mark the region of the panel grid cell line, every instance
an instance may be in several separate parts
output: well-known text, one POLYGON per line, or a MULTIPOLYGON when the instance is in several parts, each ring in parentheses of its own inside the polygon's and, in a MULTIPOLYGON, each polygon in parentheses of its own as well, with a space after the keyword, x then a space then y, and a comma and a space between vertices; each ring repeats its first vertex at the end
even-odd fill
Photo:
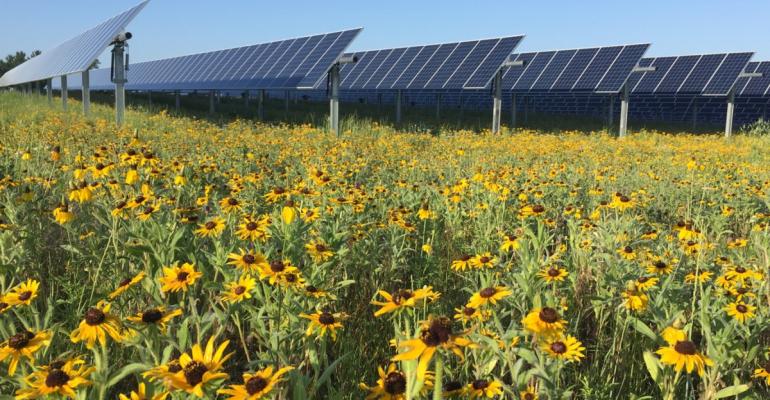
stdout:
POLYGON ((351 72, 346 78, 345 80, 340 82, 340 87, 343 87, 347 89, 351 88, 368 68, 372 63, 375 58, 380 54, 380 50, 375 51, 363 53, 356 66, 356 70, 351 72))
POLYGON ((293 55, 290 57, 281 70, 277 71, 276 76, 273 80, 270 81, 270 86, 281 86, 293 76, 295 71, 300 67, 301 63, 305 61, 306 56, 317 46, 319 42, 311 41, 309 37, 300 39, 297 41, 301 42, 301 46, 295 50, 293 55))
POLYGON ((210 89, 203 86, 206 84, 206 77, 211 70, 212 72, 214 67, 225 58, 224 57, 227 50, 221 50, 212 53, 210 57, 204 61, 198 69, 190 77, 188 85, 190 89, 210 89))
POLYGON ((210 61, 219 54, 218 50, 213 52, 205 53, 194 55, 192 58, 192 62, 189 69, 183 70, 177 80, 180 83, 189 85, 192 82, 200 75, 202 69, 205 69, 210 61))
POLYGON ((577 81, 586 69, 589 64, 600 50, 599 48, 587 48, 585 49, 579 49, 560 76, 551 88, 551 90, 560 91, 570 91, 577 81))
POLYGON ((198 80, 202 82, 201 89, 214 89, 211 85, 217 73, 231 64, 233 53, 238 49, 228 49, 222 51, 219 57, 212 62, 202 73, 201 78, 198 80))
POLYGON ((470 41, 468 42, 462 42, 457 45, 450 56, 445 61, 441 67, 437 69, 431 78, 424 87, 426 89, 441 89, 454 71, 458 68, 460 64, 468 55, 478 42, 476 41, 470 41))
POLYGON ((679 88, 684 80, 688 77, 690 72, 701 57, 699 55, 679 56, 665 76, 654 90, 654 93, 677 93, 679 88))
MULTIPOLYGON (((192 61, 192 56, 181 56, 183 57, 178 57, 168 60, 166 67, 158 75, 149 77, 147 83, 155 87, 161 88, 169 83, 175 77, 179 76, 182 69, 192 61)), ((132 84, 133 79, 129 75, 128 81, 128 85, 132 84)), ((161 59, 158 63, 163 62, 161 59)))
POLYGON ((232 49, 224 56, 224 60, 218 65, 220 66, 214 68, 205 79, 213 83, 222 82, 224 77, 238 67, 241 60, 247 49, 246 47, 241 47, 239 48, 232 49))
POLYGON ((440 45, 440 46, 420 71, 409 84, 410 88, 417 89, 423 89, 432 77, 441 67, 460 43, 448 43, 440 45))
POLYGON ((629 79, 634 69, 640 62, 644 54, 650 46, 650 44, 636 44, 625 46, 616 60, 613 64, 607 71, 604 76, 594 90, 596 93, 617 93, 621 91, 623 87, 629 79))
POLYGON ((392 87, 394 89, 408 89, 410 83, 414 78, 422 69, 438 48, 440 45, 429 45, 423 47, 418 55, 413 60, 411 64, 406 68, 398 79, 394 83, 392 87))
POLYGON ((57 76, 73 74, 87 70, 91 65, 109 45, 113 38, 125 28, 147 4, 149 0, 146 0, 136 6, 108 20, 57 46, 38 55, 8 71, 0 79, 0 87, 48 79, 57 76))
POLYGON ((534 57, 527 63, 529 64, 523 74, 519 78, 513 87, 513 91, 529 91, 535 82, 543 73, 557 52, 550 51, 552 52, 542 52, 536 53, 534 57))
POLYGON ((328 73, 332 67, 342 56, 352 40, 359 34, 360 29, 340 32, 330 45, 326 47, 319 46, 312 52, 308 58, 313 57, 315 61, 310 69, 303 73, 292 76, 287 82, 286 86, 294 86, 300 88, 315 89, 320 87, 326 80, 328 73))
MULTIPOLYGON (((648 71, 642 72, 632 72, 628 78, 626 83, 631 92, 633 91, 648 71)), ((646 68, 651 66, 653 59, 649 58, 645 59, 640 59, 637 65, 642 68, 646 68)))
POLYGON ((372 90, 376 89, 390 71, 400 60, 407 51, 403 47, 398 49, 394 49, 383 62, 381 66, 369 80, 364 84, 364 88, 372 90))
POLYGON ((495 75, 501 68, 504 62, 509 59, 515 49, 524 37, 522 36, 507 37, 500 38, 489 53, 478 67, 464 84, 463 89, 484 89, 488 87, 495 75))
POLYGON ((597 54, 573 87, 572 90, 589 90, 593 91, 597 86, 608 70, 613 64, 618 57, 623 47, 621 46, 614 46, 612 47, 603 47, 597 54))
POLYGON ((747 72, 763 73, 763 77, 756 77, 748 78, 747 84, 739 94, 743 96, 766 96, 768 93, 768 89, 770 86, 770 62, 762 62, 757 64, 753 70, 750 70, 747 66, 747 72))
POLYGON ((637 85, 633 88, 632 93, 653 93, 657 87, 667 74, 677 59, 677 57, 661 57, 659 58, 655 58, 649 59, 650 66, 656 68, 652 71, 646 72, 637 85))
POLYGON ((346 86, 347 88, 356 89, 362 89, 364 85, 372 76, 376 70, 376 69, 380 67, 385 58, 389 55, 392 50, 382 50, 377 52, 374 56, 370 58, 370 62, 368 62, 366 68, 363 69, 356 79, 346 86))
POLYGON ((488 39, 484 40, 480 40, 470 53, 444 85, 442 89, 462 89, 468 80, 489 54, 498 40, 496 39, 488 39))
POLYGON ((679 93, 701 93, 708 82, 718 69, 726 57, 726 54, 712 54, 708 55, 703 55, 693 69, 690 74, 680 86, 677 91, 679 93))
POLYGON ((548 65, 543 71, 529 90, 546 90, 550 89, 566 67, 568 62, 572 59, 577 50, 568 50, 564 51, 556 51, 548 65))
POLYGON ((754 53, 731 53, 726 56, 724 61, 717 71, 708 83, 702 93, 703 95, 726 96, 732 89, 740 73, 744 71, 754 53))
POLYGON ((282 57, 286 52, 294 39, 290 39, 279 42, 278 46, 273 51, 273 52, 251 80, 253 85, 259 87, 264 87, 269 78, 269 72, 274 68, 277 63, 278 59, 282 57))
POLYGON ((259 58, 267 46, 264 43, 247 47, 246 55, 242 64, 237 69, 232 71, 232 73, 224 78, 227 87, 237 87, 238 83, 241 79, 259 58))
MULTIPOLYGON (((740 77, 737 81, 735 86, 736 90, 735 92, 738 96, 742 95, 747 86, 752 78, 748 77, 740 77)), ((744 72, 749 73, 754 73, 761 64, 758 62, 750 62, 747 66, 744 72)))
POLYGON ((524 72, 528 65, 528 60, 524 54, 527 54, 532 57, 537 53, 526 53, 522 54, 519 54, 515 54, 510 57, 511 61, 518 63, 522 63, 522 66, 514 66, 506 68, 503 74, 501 82, 501 86, 506 90, 511 90, 519 78, 524 72))
MULTIPOLYGON (((309 38, 300 38, 293 41, 289 46, 286 52, 279 58, 271 69, 266 73, 267 77, 263 85, 263 86, 272 87, 280 86, 288 77, 284 75, 286 68, 290 64, 293 59, 297 57, 299 53, 303 48, 308 39, 309 38)), ((296 69, 297 65, 294 65, 291 70, 296 69)))
POLYGON ((387 74, 378 85, 376 89, 391 89, 394 84, 405 70, 407 69, 422 50, 422 47, 411 47, 407 48, 402 48, 404 52, 403 56, 396 62, 387 74))

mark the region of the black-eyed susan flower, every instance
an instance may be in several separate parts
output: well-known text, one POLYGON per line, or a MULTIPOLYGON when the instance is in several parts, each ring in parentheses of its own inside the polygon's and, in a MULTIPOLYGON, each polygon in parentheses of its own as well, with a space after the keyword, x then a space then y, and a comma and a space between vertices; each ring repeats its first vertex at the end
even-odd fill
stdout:
POLYGON ((256 285, 256 280, 250 276, 244 274, 236 281, 225 283, 225 290, 222 296, 222 300, 232 304, 238 303, 246 299, 251 298, 251 293, 256 285))
POLYGON ((194 231, 197 236, 204 237, 218 237, 224 231, 225 225, 225 221, 220 217, 214 217, 208 221, 203 224, 199 224, 199 228, 194 231))
POLYGON ((378 317, 388 313, 408 308, 416 307, 420 303, 428 301, 433 301, 439 297, 439 293, 433 291, 431 286, 427 286, 416 290, 402 289, 391 294, 383 290, 378 290, 378 294, 386 301, 372 301, 371 304, 382 307, 376 311, 373 316, 378 317))
POLYGON ((268 229, 271 222, 269 216, 262 216, 258 218, 248 216, 243 219, 236 232, 239 239, 253 241, 263 241, 268 239, 271 235, 268 229))
POLYGON ((139 283, 146 277, 146 272, 141 271, 134 276, 126 278, 121 281, 115 289, 108 296, 111 300, 119 296, 133 286, 139 283))
POLYGON ((318 207, 313 208, 300 208, 300 217, 303 221, 307 223, 311 223, 317 220, 320 216, 320 212, 318 207))
POLYGON ((305 287, 305 280, 299 271, 295 272, 291 272, 280 275, 278 280, 278 284, 284 287, 295 289, 301 289, 305 287))
POLYGON ((555 337, 547 338, 541 345, 541 349, 550 356, 556 359, 563 360, 568 362, 573 361, 580 361, 584 356, 585 347, 583 347, 581 342, 574 337, 569 335, 566 335, 562 337, 555 337))
POLYGON ((475 256, 471 258, 469 262, 471 266, 478 269, 489 268, 493 268, 497 262, 497 258, 491 255, 488 251, 487 253, 483 253, 475 256))
POLYGON ((539 271, 537 275, 542 278, 549 283, 556 282, 560 282, 564 281, 569 274, 567 270, 563 268, 556 266, 550 266, 546 268, 539 271))
POLYGON ((200 344, 195 344, 189 353, 183 353, 179 358, 179 365, 182 369, 177 372, 168 376, 168 382, 172 388, 183 391, 189 394, 199 397, 204 397, 209 382, 220 380, 227 378, 228 374, 222 371, 223 365, 233 354, 224 354, 229 343, 227 340, 223 342, 218 346, 215 345, 215 338, 211 336, 206 345, 205 350, 201 348, 200 344))
POLYGON ((466 391, 466 385, 459 381, 455 380, 451 380, 443 383, 442 387, 443 391, 443 397, 449 399, 464 398, 466 391))
POLYGON ((540 336, 560 336, 565 330, 567 323, 564 319, 562 319, 557 310, 553 308, 547 307, 540 308, 536 307, 525 316, 521 322, 524 328, 531 333, 540 336))
POLYGON ((740 323, 745 323, 746 321, 755 317, 756 306, 739 301, 737 301, 728 304, 724 309, 728 315, 740 323))
POLYGON ((463 255, 462 257, 456 260, 452 261, 451 266, 452 269, 456 271, 464 271, 467 269, 471 268, 471 259, 474 257, 470 255, 463 255))
POLYGON ((469 300, 467 307, 479 308, 490 304, 495 305, 499 301, 506 297, 510 296, 513 292, 504 286, 497 286, 495 287, 489 287, 482 289, 478 292, 473 294, 469 300))
POLYGON ((334 253, 323 241, 317 240, 310 240, 305 246, 306 250, 313 261, 318 264, 322 263, 328 260, 333 257, 334 253))
POLYGON ((16 391, 16 399, 21 400, 30 400, 52 395, 58 395, 70 398, 76 398, 78 389, 91 385, 91 382, 87 379, 94 370, 93 367, 86 366, 84 360, 77 358, 64 361, 57 361, 50 364, 37 370, 24 379, 29 387, 16 391))
POLYGON ((35 353, 43 347, 47 347, 50 343, 51 336, 50 332, 46 331, 32 332, 27 330, 23 330, 11 336, 4 342, 0 346, 0 363, 9 358, 8 374, 12 377, 15 373, 19 362, 22 358, 27 358, 30 363, 34 365, 35 353))
POLYGON ((260 280, 267 279, 270 284, 275 284, 279 282, 285 274, 295 274, 299 272, 297 268, 292 265, 290 260, 273 260, 266 266, 259 267, 260 280))
POLYGON ((697 282, 702 284, 710 281, 714 274, 713 272, 707 271, 699 270, 697 271, 692 271, 685 275, 685 283, 693 283, 697 282))
MULTIPOLYGON (((360 388, 369 392, 365 399, 370 400, 406 400, 407 381, 405 373, 397 369, 396 364, 392 363, 385 369, 378 367, 378 372, 379 378, 376 385, 370 387, 363 383, 358 384, 360 388)), ((427 378, 421 391, 424 395, 432 385, 432 380, 427 378)))
POLYGON ((162 306, 147 309, 127 318, 127 320, 141 326, 155 326, 159 328, 161 332, 165 332, 167 324, 174 318, 183 314, 182 310, 178 308, 168 310, 162 306))
POLYGON ((542 215, 546 212, 546 208, 542 205, 538 204, 531 205, 526 205, 520 208, 518 215, 519 215, 519 218, 536 217, 542 215))
POLYGON ((687 340, 683 340, 658 349, 656 353, 661 356, 660 362, 666 365, 673 366, 676 372, 680 372, 684 370, 689 374, 694 370, 702 376, 706 366, 713 366, 713 362, 698 351, 696 345, 691 341, 687 340))
POLYGON ((666 343, 673 345, 680 341, 686 340, 686 334, 681 328, 681 322, 677 320, 674 324, 663 329, 661 336, 666 343))
POLYGON ((159 278, 162 292, 170 292, 187 291, 190 286, 194 284, 196 280, 202 276, 201 272, 195 270, 194 264, 184 263, 181 265, 163 267, 163 276, 159 278))
POLYGON ((631 260, 635 260, 637 256, 635 251, 634 250, 631 246, 625 246, 618 249, 617 248, 617 253, 624 259, 631 261, 631 260))
POLYGON ((444 349, 450 351, 459 357, 463 358, 462 348, 476 346, 471 341, 461 335, 455 335, 452 328, 452 320, 446 317, 434 317, 423 323, 419 337, 399 342, 396 347, 408 350, 399 354, 392 358, 393 361, 399 361, 418 360, 417 374, 417 378, 424 382, 431 359, 438 349, 444 349))
POLYGON ((291 193, 282 187, 275 187, 263 196, 270 203, 275 203, 283 199, 287 199, 290 197, 291 193))
POLYGON ((635 283, 637 288, 641 291, 647 291, 655 287, 659 281, 659 278, 653 277, 647 277, 643 276, 636 279, 635 283))
POLYGON ((223 212, 227 213, 231 213, 240 211, 243 206, 241 202, 237 199, 233 197, 226 197, 220 200, 219 204, 223 212))
POLYGON ((519 249, 521 245, 520 243, 520 239, 518 236, 510 234, 504 234, 502 242, 500 246, 500 251, 504 253, 514 251, 519 249))
POLYGON ((763 379, 765 380, 766 385, 770 385, 770 362, 766 362, 763 366, 760 367, 755 369, 753 375, 752 375, 754 378, 763 379))
POLYGON ((539 396, 537 387, 533 385, 528 385, 524 391, 519 391, 519 396, 520 400, 539 400, 539 396))
POLYGON ((148 395, 146 386, 144 382, 140 382, 137 389, 134 391, 132 391, 127 395, 121 393, 118 397, 119 400, 165 400, 169 395, 169 393, 155 393, 151 395, 148 395))
POLYGON ((613 196, 611 201, 607 207, 615 209, 623 211, 633 208, 636 204, 634 200, 627 196, 622 194, 623 193, 616 192, 613 196))
POLYGON ((748 280, 752 280, 761 281, 763 278, 763 274, 760 272, 751 268, 747 268, 742 266, 736 266, 730 268, 725 272, 725 276, 736 282, 740 282, 742 283, 748 280))
POLYGON ((673 265, 670 264, 663 260, 658 258, 654 260, 647 264, 646 269, 648 273, 660 275, 665 275, 670 274, 673 270, 673 265))
POLYGON ((483 398, 488 398, 490 399, 503 394, 502 385, 498 380, 492 379, 475 379, 467 385, 466 392, 470 397, 470 399, 483 398))
POLYGON ((123 340, 122 328, 119 319, 110 313, 111 304, 101 300, 96 306, 88 309, 78 327, 70 333, 70 338, 73 343, 84 341, 89 349, 93 347, 95 342, 99 342, 101 346, 105 346, 107 336, 118 342, 123 340))
POLYGON ((621 294, 623 301, 623 306, 630 311, 639 312, 646 310, 649 300, 648 295, 643 291, 639 289, 635 281, 629 281, 626 286, 626 288, 621 294))
POLYGON ((68 223, 72 221, 75 217, 74 213, 69 210, 69 206, 66 204, 62 204, 55 208, 52 213, 55 220, 58 224, 63 225, 68 223))
POLYGON ((241 249, 240 248, 239 253, 229 253, 227 265, 233 265, 245 273, 255 273, 264 268, 269 268, 269 263, 263 254, 249 250, 241 249))
POLYGON ((219 394, 228 395, 227 400, 256 400, 266 398, 274 390, 277 385, 285 380, 284 375, 295 368, 290 366, 281 368, 276 370, 271 366, 264 369, 251 373, 247 373, 243 374, 243 385, 231 385, 227 388, 218 390, 219 394))
POLYGON ((323 338, 328 332, 333 340, 336 340, 337 334, 336 330, 344 328, 342 322, 347 316, 343 313, 334 313, 326 311, 321 311, 311 314, 300 313, 299 316, 310 321, 306 332, 306 336, 310 336, 316 333, 317 338, 323 338))
POLYGON ((25 305, 30 305, 31 303, 37 296, 40 283, 33 279, 28 279, 28 280, 11 289, 11 291, 5 295, 4 301, 12 306, 25 305))
POLYGON ((463 307, 459 308, 454 308, 455 312, 454 319, 460 321, 464 323, 477 322, 482 322, 487 320, 491 315, 491 311, 485 309, 481 309, 470 307, 463 307))

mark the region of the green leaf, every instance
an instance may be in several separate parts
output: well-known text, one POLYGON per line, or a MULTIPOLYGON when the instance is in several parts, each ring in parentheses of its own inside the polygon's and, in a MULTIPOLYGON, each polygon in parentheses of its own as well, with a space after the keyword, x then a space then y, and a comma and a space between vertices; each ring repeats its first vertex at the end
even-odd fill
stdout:
POLYGON ((643 358, 647 369, 650 375, 654 382, 658 383, 660 376, 660 363, 653 353, 649 351, 643 352, 643 358))
POLYGON ((714 399, 718 399, 735 396, 748 390, 751 387, 747 384, 741 384, 737 385, 734 385, 723 389, 716 393, 714 399))
POLYGON ((657 340, 657 336, 645 323, 634 317, 630 316, 629 315, 629 319, 631 323, 638 332, 648 337, 653 341, 657 340))
POLYGON ((116 375, 109 379, 106 385, 107 388, 111 387, 119 382, 127 376, 133 374, 145 371, 149 368, 145 364, 139 363, 133 363, 127 365, 120 370, 116 375))

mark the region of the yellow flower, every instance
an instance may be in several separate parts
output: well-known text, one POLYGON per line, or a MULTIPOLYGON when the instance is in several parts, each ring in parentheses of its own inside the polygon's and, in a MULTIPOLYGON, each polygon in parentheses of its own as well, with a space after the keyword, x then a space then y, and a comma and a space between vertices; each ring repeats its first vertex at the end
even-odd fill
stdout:
POLYGON ((61 225, 63 225, 74 220, 74 213, 71 212, 66 204, 57 207, 53 210, 53 214, 55 221, 61 225))
POLYGON ((476 379, 467 385, 466 393, 470 394, 470 399, 483 398, 487 398, 492 399, 499 395, 503 395, 502 385, 499 381, 495 380, 476 379))
POLYGON ((467 307, 479 308, 489 304, 495 305, 500 300, 511 295, 512 291, 503 286, 499 286, 495 287, 487 287, 472 295, 467 305, 467 307))
POLYGON ((77 389, 90 385, 91 383, 87 378, 94 370, 94 368, 85 366, 83 360, 79 358, 76 358, 65 361, 58 361, 37 370, 24 379, 29 387, 16 391, 16 400, 28 400, 54 395, 65 396, 71 398, 77 398, 77 389))
POLYGON ((169 393, 161 393, 155 394, 150 397, 147 396, 146 385, 142 382, 138 384, 138 389, 129 393, 129 395, 119 394, 119 400, 164 400, 168 397, 169 393))
POLYGON ((770 385, 770 362, 767 362, 766 364, 761 367, 754 370, 754 374, 752 376, 756 378, 762 379, 766 379, 765 380, 766 385, 770 385))
POLYGON ((310 336, 317 331, 317 335, 320 339, 325 336, 328 331, 333 340, 336 340, 336 330, 344 328, 341 321, 345 319, 346 315, 342 313, 333 313, 326 311, 322 311, 311 314, 300 313, 299 316, 306 319, 311 320, 306 331, 306 335, 310 336))
POLYGON ((674 326, 667 327, 662 331, 661 335, 665 342, 666 342, 670 345, 675 345, 677 342, 686 340, 686 334, 681 328, 676 326, 679 324, 675 322, 674 326))
POLYGON ((320 264, 330 259, 334 254, 329 248, 326 244, 319 240, 311 240, 304 246, 308 253, 315 263, 320 264))
POLYGON ((0 363, 9 358, 8 375, 12 377, 15 373, 19 362, 22 357, 27 358, 30 363, 34 365, 35 357, 35 353, 43 347, 47 347, 50 344, 51 334, 47 331, 32 332, 27 330, 23 330, 11 336, 4 342, 0 346, 0 363))
POLYGON ((283 375, 295 368, 290 366, 281 368, 274 371, 273 367, 270 366, 262 370, 257 371, 254 373, 246 373, 242 376, 244 384, 240 385, 231 385, 227 388, 218 390, 218 394, 229 395, 226 400, 256 400, 264 398, 269 395, 278 384, 284 381, 283 375))
POLYGON ((126 291, 131 287, 139 283, 146 277, 146 272, 141 271, 131 278, 127 278, 121 281, 116 289, 111 292, 108 297, 112 300, 120 295, 126 291))
POLYGON ((748 320, 755 317, 756 306, 755 306, 739 301, 728 304, 724 309, 727 313, 730 316, 740 323, 744 323, 748 320))
POLYGON ((118 342, 122 341, 124 337, 121 332, 122 327, 118 318, 110 313, 111 304, 101 300, 96 306, 88 309, 78 327, 70 333, 70 338, 73 343, 84 341, 89 349, 93 348, 94 343, 98 341, 102 347, 106 346, 106 336, 110 336, 114 340, 118 342))
POLYGON ((31 303, 37 296, 40 283, 37 281, 29 278, 28 280, 15 287, 8 293, 5 296, 4 302, 11 306, 24 305, 30 305, 31 303))
POLYGON ((195 230, 195 234, 201 237, 218 237, 223 231, 225 227, 225 221, 220 217, 215 217, 203 224, 199 224, 199 229, 195 230))
POLYGON ((624 211, 631 208, 635 207, 635 202, 630 198, 620 193, 614 193, 612 200, 609 205, 609 208, 618 209, 616 210, 624 211))
POLYGON ((185 263, 180 266, 163 267, 163 275, 159 280, 162 286, 161 289, 162 292, 171 292, 186 291, 190 286, 194 284, 196 280, 202 276, 202 273, 194 270, 194 265, 187 263, 185 263))
MULTIPOLYGON (((397 369, 395 362, 388 365, 387 370, 378 366, 378 372, 379 378, 376 385, 371 387, 363 383, 358 384, 360 389, 370 392, 366 397, 367 400, 406 400, 406 395, 407 383, 405 373, 397 369)), ((420 392, 424 395, 434 385, 430 377, 426 377, 424 384, 420 392)))
POLYGON ((644 277, 640 277, 635 281, 637 289, 645 292, 656 286, 659 281, 659 278, 653 277, 646 277, 642 276, 644 277))
POLYGON ((267 278, 270 284, 275 284, 281 280, 284 275, 291 274, 295 274, 299 272, 297 268, 292 265, 290 260, 275 260, 266 265, 262 264, 259 269, 260 280, 267 278))
POLYGON ((478 269, 487 268, 493 268, 497 262, 497 258, 492 256, 489 252, 472 257, 469 261, 470 265, 478 269))
POLYGON ((538 400, 539 398, 537 387, 533 385, 528 385, 526 389, 526 390, 520 392, 520 400, 538 400))
POLYGON ((630 261, 636 259, 636 254, 633 248, 629 246, 625 246, 623 247, 618 249, 617 252, 623 258, 630 261))
POLYGON ((236 233, 239 239, 244 240, 256 241, 259 240, 264 241, 271 237, 268 228, 271 222, 269 216, 262 216, 259 218, 255 218, 248 216, 243 219, 242 224, 240 224, 236 233))
POLYGON ((238 281, 225 283, 226 290, 222 295, 222 300, 233 304, 251 298, 251 292, 256 285, 256 281, 248 275, 242 275, 238 281))
POLYGON ((520 238, 514 235, 503 235, 503 239, 502 243, 500 247, 500 252, 508 252, 520 249, 520 238))
POLYGON ((285 225, 290 225, 296 218, 298 213, 296 208, 293 202, 289 201, 283 207, 281 211, 281 217, 285 225))
POLYGON ((630 281, 626 290, 621 293, 623 300, 623 304, 625 308, 631 311, 639 312, 646 310, 649 300, 649 296, 639 289, 633 281, 630 281))
POLYGON ((555 266, 551 266, 540 271, 536 274, 549 283, 554 282, 562 282, 569 275, 566 269, 555 266))
POLYGON ((128 185, 132 185, 137 182, 138 182, 139 178, 139 176, 138 172, 135 167, 130 169, 126 172, 125 179, 125 183, 128 185))
POLYGON ((536 335, 543 336, 559 336, 564 332, 567 322, 561 318, 559 314, 555 309, 548 307, 542 308, 535 308, 523 318, 521 322, 526 330, 536 335))
POLYGON ((397 347, 407 349, 407 351, 399 354, 392 358, 393 361, 419 360, 417 370, 417 379, 424 381, 431 360, 436 351, 441 348, 445 349, 450 351, 462 359, 464 358, 461 347, 475 347, 471 341, 459 335, 453 333, 451 319, 444 317, 432 318, 422 325, 420 337, 399 342, 397 347))
POLYGON ((707 271, 692 271, 685 276, 685 283, 693 283, 697 282, 701 283, 705 283, 711 280, 711 277, 714 275, 713 272, 707 271))
POLYGON ((451 266, 452 269, 456 271, 465 271, 465 270, 470 268, 471 266, 471 259, 474 258, 470 255, 464 255, 459 259, 452 261, 451 266))
POLYGON ((165 332, 166 326, 173 318, 182 315, 183 313, 181 309, 166 310, 166 308, 161 306, 162 307, 150 308, 135 315, 127 318, 127 320, 136 324, 146 326, 157 326, 161 332, 165 332))
POLYGON ((378 290, 378 294, 383 297, 386 301, 372 301, 371 304, 382 307, 376 311, 373 316, 378 317, 388 313, 401 310, 405 308, 412 308, 416 306, 418 302, 433 301, 440 297, 439 293, 433 292, 431 286, 424 286, 423 288, 412 291, 413 290, 404 289, 397 291, 392 295, 384 290, 378 290))
POLYGON ((240 248, 239 253, 230 253, 228 256, 228 260, 227 264, 235 266, 245 273, 257 272, 264 268, 269 268, 269 264, 263 254, 247 250, 241 249, 240 248))
POLYGON ((205 396, 204 390, 209 382, 228 378, 228 374, 221 371, 223 367, 223 363, 231 357, 232 353, 225 355, 224 353, 229 343, 227 340, 217 347, 215 344, 215 338, 211 337, 208 341, 204 351, 198 343, 192 347, 191 352, 182 354, 179 359, 179 365, 182 369, 177 372, 168 376, 168 382, 172 388, 183 391, 191 395, 201 398, 205 396))
POLYGON ((660 363, 673 366, 676 372, 680 372, 686 369, 687 373, 691 373, 693 370, 697 370, 698 375, 702 376, 704 372, 705 366, 713 366, 713 362, 708 358, 698 352, 695 344, 688 340, 677 341, 677 342, 666 347, 662 347, 655 352, 661 356, 660 363))
POLYGON ((474 307, 464 307, 460 308, 454 308, 455 312, 454 319, 460 321, 464 323, 469 322, 482 322, 487 320, 491 315, 491 311, 489 310, 473 308, 474 307))
POLYGON ((230 213, 239 211, 242 209, 242 205, 240 201, 233 197, 226 197, 221 199, 219 203, 220 206, 225 213, 230 213))
POLYGON ((572 336, 567 335, 563 337, 554 337, 544 341, 540 348, 553 358, 566 361, 580 361, 581 358, 585 357, 583 353, 586 349, 582 345, 582 343, 572 336))

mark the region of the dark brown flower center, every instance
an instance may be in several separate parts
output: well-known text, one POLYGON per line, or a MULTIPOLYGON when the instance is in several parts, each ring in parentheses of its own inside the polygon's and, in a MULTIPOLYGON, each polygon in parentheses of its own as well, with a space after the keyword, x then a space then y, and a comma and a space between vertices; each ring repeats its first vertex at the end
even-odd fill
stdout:
POLYGON ((443 386, 445 391, 450 392, 455 391, 460 389, 464 386, 461 382, 457 381, 447 381, 449 382, 445 382, 443 386))
POLYGON ((258 224, 254 222, 248 222, 246 225, 246 229, 250 231, 253 231, 257 229, 258 228, 258 224))
POLYGON ((559 320, 559 316, 558 312, 554 309, 549 307, 543 307, 539 313, 539 319, 544 322, 549 323, 554 323, 559 320))
POLYGON ((552 343, 550 346, 551 351, 552 351, 557 354, 563 354, 567 351, 567 347, 565 343, 560 341, 559 341, 552 343))
POLYGON ((124 208, 128 204, 124 201, 122 201, 118 203, 115 208, 119 210, 124 208))
POLYGON ((626 253, 633 253, 633 249, 629 246, 625 246, 623 250, 626 253))
POLYGON ((491 257, 483 256, 478 260, 483 264, 485 264, 489 262, 491 257))
POLYGON ((465 254, 467 255, 463 255, 460 259, 461 261, 465 262, 469 260, 473 256, 465 254))
POLYGON ((556 277, 560 275, 560 271, 558 268, 552 267, 548 270, 548 275, 552 277, 556 277))
POLYGON ((736 306, 736 310, 740 313, 743 313, 741 314, 748 312, 748 307, 742 304, 740 304, 736 306))
POLYGON ((314 293, 318 292, 318 288, 312 285, 307 285, 305 288, 306 291, 310 293, 314 293))
POLYGON ((35 336, 32 332, 27 331, 23 331, 14 335, 9 338, 7 343, 9 347, 16 350, 20 350, 24 348, 28 345, 30 340, 35 336))
POLYGON ((236 295, 241 295, 246 291, 246 287, 242 286, 238 285, 240 286, 235 287, 233 291, 236 295))
POLYGON ((298 280, 298 276, 296 274, 292 273, 289 273, 285 275, 284 279, 289 283, 293 283, 297 281, 298 280))
POLYGON ((327 312, 322 312, 319 316, 319 322, 323 325, 331 325, 335 323, 335 318, 331 313, 327 312))
POLYGON ((246 382, 245 387, 249 395, 254 395, 258 393, 268 386, 268 381, 263 378, 258 376, 254 376, 246 382))
POLYGON ((667 264, 665 262, 661 261, 657 261, 654 263, 654 267, 657 269, 662 270, 667 268, 667 264))
POLYGON ((526 400, 534 400, 535 398, 533 394, 531 393, 526 393, 523 395, 523 399, 526 400))
POLYGON ((541 205, 535 205, 532 207, 532 211, 535 213, 541 213, 545 211, 545 207, 541 205))
POLYGON ((179 363, 178 359, 177 359, 170 361, 168 364, 168 371, 171 373, 175 373, 181 371, 182 369, 181 365, 179 363))
POLYGON ((735 268, 735 272, 742 274, 746 272, 747 270, 743 267, 739 266, 735 268))
POLYGON ((640 283, 644 283, 648 281, 650 279, 647 277, 641 277, 636 280, 640 283))
POLYGON ((619 197, 620 202, 626 203, 630 201, 630 200, 627 196, 623 195, 619 197))
POLYGON ((450 319, 445 317, 432 319, 429 326, 426 330, 422 330, 421 339, 426 345, 433 347, 449 342, 452 332, 452 323, 450 319))
POLYGON ((472 386, 474 390, 482 390, 487 388, 490 384, 487 380, 481 379, 477 379, 472 382, 471 386, 472 386))
POLYGON ((285 270, 285 266, 283 262, 279 260, 275 260, 270 263, 271 272, 272 271, 276 273, 279 273, 285 270))
POLYGON ((396 304, 400 304, 400 303, 413 297, 415 295, 414 294, 411 290, 403 289, 397 292, 393 297, 393 302, 396 304))
POLYGON ((203 376, 209 369, 203 364, 197 361, 193 361, 184 368, 184 375, 187 382, 190 386, 195 386, 203 381, 203 376))
POLYGON ((476 309, 472 307, 465 307, 463 310, 463 314, 469 317, 473 315, 476 311, 476 309))
POLYGON ((182 282, 186 282, 187 279, 189 275, 189 273, 185 271, 182 271, 177 274, 177 281, 182 282))
POLYGON ((25 292, 21 292, 18 296, 18 299, 22 301, 26 301, 30 299, 32 295, 32 291, 23 291, 25 292))
POLYGON ((212 230, 218 225, 213 221, 208 221, 207 223, 206 221, 205 228, 208 230, 212 230))
POLYGON ((229 198, 228 201, 228 205, 233 206, 237 206, 239 203, 237 199, 233 198, 229 198))
POLYGON ((316 244, 315 249, 318 252, 325 252, 327 249, 325 245, 318 243, 320 244, 316 244))
POLYGON ((97 308, 89 308, 85 314, 85 320, 88 325, 95 326, 103 323, 106 317, 105 313, 101 310, 97 308))
POLYGON ((397 371, 393 371, 388 374, 385 378, 383 384, 385 392, 391 395, 403 394, 406 390, 406 379, 403 373, 397 371))
POLYGON ((56 368, 49 371, 46 377, 45 382, 46 386, 51 388, 56 387, 64 386, 70 379, 69 375, 60 369, 56 368))
POLYGON ((691 341, 677 341, 674 347, 676 351, 680 354, 687 355, 695 355, 697 351, 695 344, 691 341))
POLYGON ((142 318, 142 322, 149 324, 153 324, 161 320, 163 316, 163 313, 158 309, 151 309, 144 312, 143 311, 142 318))
POLYGON ((492 287, 488 287, 483 289, 482 289, 479 293, 482 298, 489 298, 495 295, 497 292, 496 288, 492 287))

